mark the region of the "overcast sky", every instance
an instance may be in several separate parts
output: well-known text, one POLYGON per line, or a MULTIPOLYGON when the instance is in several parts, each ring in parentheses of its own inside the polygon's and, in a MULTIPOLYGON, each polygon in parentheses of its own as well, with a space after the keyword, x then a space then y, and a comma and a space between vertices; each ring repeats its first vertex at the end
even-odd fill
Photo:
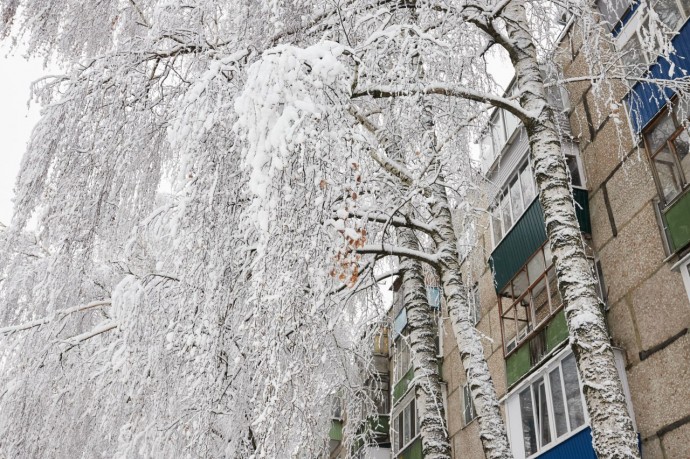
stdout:
POLYGON ((7 58, 7 50, 0 46, 0 221, 8 225, 11 218, 13 206, 12 202, 14 182, 19 168, 20 161, 32 128, 38 119, 39 111, 37 106, 33 105, 30 110, 27 106, 30 83, 46 73, 43 69, 40 61, 28 61, 15 53, 7 58))

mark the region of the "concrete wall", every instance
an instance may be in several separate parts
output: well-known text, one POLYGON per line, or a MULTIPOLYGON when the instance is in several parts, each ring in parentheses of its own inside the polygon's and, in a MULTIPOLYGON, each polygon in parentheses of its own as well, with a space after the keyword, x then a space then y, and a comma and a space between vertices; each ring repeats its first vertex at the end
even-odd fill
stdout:
MULTIPOLYGON (((690 325, 690 304, 679 273, 671 271, 673 259, 667 261, 661 231, 657 222, 654 199, 657 195, 647 156, 642 145, 636 145, 626 124, 617 124, 609 117, 610 109, 587 84, 580 83, 568 86, 572 108, 571 124, 579 142, 589 191, 592 226, 592 246, 599 257, 608 291, 608 320, 614 344, 625 349, 627 374, 638 429, 643 439, 643 454, 646 459, 671 459, 688 457, 690 441, 690 335, 685 333, 690 325)), ((577 29, 574 29, 561 57, 566 77, 588 75, 588 65, 578 47, 577 29)), ((618 101, 625 95, 624 89, 614 86, 611 92, 618 101)))

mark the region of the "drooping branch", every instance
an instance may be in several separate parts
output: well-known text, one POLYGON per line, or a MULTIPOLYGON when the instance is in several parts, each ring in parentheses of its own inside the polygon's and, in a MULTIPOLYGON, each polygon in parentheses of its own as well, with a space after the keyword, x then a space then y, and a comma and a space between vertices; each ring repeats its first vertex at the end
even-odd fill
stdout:
POLYGON ((114 321, 105 321, 88 331, 78 335, 59 341, 65 344, 68 344, 70 348, 101 334, 105 333, 118 327, 120 325, 114 321))
POLYGON ((45 317, 21 324, 0 328, 0 335, 10 334, 19 331, 27 330, 33 328, 38 327, 63 318, 68 315, 78 312, 87 311, 102 306, 107 306, 111 305, 111 300, 102 300, 78 306, 55 312, 55 313, 49 316, 45 317))

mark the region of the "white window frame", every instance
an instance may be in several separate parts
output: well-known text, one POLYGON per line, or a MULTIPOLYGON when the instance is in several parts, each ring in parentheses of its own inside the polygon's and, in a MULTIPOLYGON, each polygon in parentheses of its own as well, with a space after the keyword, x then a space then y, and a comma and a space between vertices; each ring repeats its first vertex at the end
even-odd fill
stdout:
POLYGON ((393 365, 394 385, 398 383, 407 373, 412 366, 412 360, 411 351, 407 334, 403 331, 396 339, 393 346, 393 365), (403 368, 402 362, 403 352, 404 354, 403 345, 407 350, 407 363, 406 368, 403 368))
MULTIPOLYGON (((567 346, 554 356, 549 361, 511 390, 500 402, 505 403, 508 436, 512 451, 515 459, 534 459, 571 438, 590 426, 590 421, 585 402, 582 383, 578 370, 578 381, 580 388, 580 396, 584 417, 584 423, 580 426, 567 432, 560 437, 555 437, 555 422, 549 375, 551 371, 560 366, 562 361, 573 353, 571 348, 567 346), (552 438, 549 443, 530 456, 525 457, 523 430, 519 399, 520 393, 540 379, 544 381, 548 400, 547 407, 552 438)), ((614 348, 615 363, 621 380, 628 410, 633 423, 633 427, 637 430, 627 378, 625 371, 625 360, 623 352, 619 349, 614 348)), ((561 370, 561 385, 564 385, 563 376, 561 370)), ((563 401, 567 405, 566 397, 563 393, 563 401)), ((570 428, 570 419, 567 419, 567 424, 570 428)))
MULTIPOLYGON (((538 196, 538 190, 532 167, 529 160, 525 159, 519 162, 519 165, 506 181, 504 186, 497 195, 493 203, 489 208, 490 220, 490 229, 492 245, 492 249, 495 249, 517 223, 538 196), (527 203, 524 202, 525 190, 523 187, 521 176, 523 171, 528 168, 531 172, 527 175, 531 178, 534 195, 527 203), (513 211, 514 207, 512 202, 511 187, 514 183, 519 189, 519 195, 523 202, 523 208, 519 215, 515 215, 513 211), (506 227, 502 212, 503 207, 507 200, 508 207, 511 218, 511 225, 506 227), (502 231, 500 240, 496 240, 496 235, 494 229, 495 220, 500 222, 502 231)), ((564 152, 566 159, 566 165, 568 157, 574 157, 576 163, 581 185, 574 188, 586 189, 587 183, 579 150, 575 148, 564 152)))
POLYGON ((398 457, 399 453, 409 447, 420 436, 419 419, 418 408, 413 391, 403 398, 403 400, 396 405, 391 417, 392 429, 392 445, 393 457, 398 457), (403 425, 408 426, 410 425, 405 413, 409 413, 408 407, 413 403, 415 404, 415 423, 414 421, 415 430, 414 435, 410 435, 410 439, 400 447, 398 447, 399 436, 404 434, 398 431, 398 418, 401 414, 403 417, 403 425))
POLYGON ((690 300, 690 253, 689 253, 682 258, 672 267, 672 271, 678 269, 681 275, 688 299, 690 300))

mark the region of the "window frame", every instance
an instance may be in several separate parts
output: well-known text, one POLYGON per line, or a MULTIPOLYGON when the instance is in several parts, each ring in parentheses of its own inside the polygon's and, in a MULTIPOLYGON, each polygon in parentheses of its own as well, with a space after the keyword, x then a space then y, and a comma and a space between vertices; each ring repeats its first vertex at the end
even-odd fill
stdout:
POLYGON ((501 333, 503 344, 504 357, 507 358, 539 332, 560 312, 564 305, 562 298, 559 305, 553 305, 552 298, 560 297, 560 291, 552 295, 549 274, 552 270, 555 277, 555 267, 553 263, 548 240, 538 248, 521 268, 514 275, 501 292, 497 292, 501 333), (550 313, 537 322, 534 306, 531 300, 532 293, 543 282, 550 313), (530 279, 529 266, 538 256, 542 256, 543 266, 542 270, 537 272, 534 279, 530 279), (513 287, 514 281, 524 274, 527 284, 522 292, 516 296, 513 287), (518 328, 517 322, 521 321, 517 315, 518 307, 524 307, 529 317, 524 327, 518 328), (509 320, 516 324, 515 336, 506 341, 506 323, 509 320), (512 300, 505 309, 502 292, 510 288, 512 300), (523 302, 526 298, 530 298, 529 306, 523 306, 523 302), (515 311, 513 319, 507 316, 511 311, 515 311))
POLYGON ((687 119, 680 121, 678 115, 678 100, 676 96, 670 103, 671 109, 668 104, 661 110, 641 133, 641 137, 650 166, 657 191, 657 195, 660 201, 662 213, 667 208, 686 193, 690 188, 690 178, 683 169, 680 159, 673 141, 685 131, 690 135, 690 126, 687 119), (679 175, 680 181, 680 188, 676 194, 671 199, 666 199, 655 161, 655 157, 665 148, 668 148, 673 157, 673 162, 679 175), (674 130, 655 151, 652 151, 648 137, 664 121, 670 116, 674 126, 674 130))
POLYGON ((416 399, 413 394, 404 398, 397 406, 392 415, 392 439, 391 443, 393 456, 397 458, 401 452, 406 449, 420 437, 419 419, 418 412, 416 405, 416 399), (406 442, 404 441, 406 428, 408 430, 409 438, 406 442), (410 421, 411 412, 414 412, 414 422, 410 421), (399 428, 400 424, 403 427, 401 432, 399 428), (397 420, 402 416, 402 421, 397 420))
POLYGON ((525 380, 506 397, 506 416, 508 420, 508 429, 512 437, 517 437, 514 423, 521 425, 519 430, 521 441, 512 438, 510 443, 515 457, 531 459, 537 457, 546 451, 567 440, 588 427, 590 420, 587 411, 581 379, 575 365, 577 384, 579 391, 579 402, 583 418, 581 424, 573 428, 571 424, 570 405, 568 401, 563 368, 563 362, 573 354, 566 349, 530 377, 525 380), (533 417, 532 423, 534 436, 537 446, 536 450, 528 456, 525 450, 524 437, 524 422, 522 418, 521 396, 528 390, 530 401, 530 410, 533 417), (566 431, 559 436, 554 410, 553 389, 550 374, 558 369, 560 389, 566 425, 566 431), (533 389, 537 384, 543 387, 545 399, 546 413, 541 413, 537 407, 538 401, 533 389), (539 421, 545 419, 540 414, 545 414, 548 419, 548 429, 549 441, 543 444, 541 438, 543 431, 539 421))
MULTIPOLYGON (((497 194, 493 202, 488 208, 490 216, 490 231, 493 251, 506 237, 525 213, 539 196, 535 176, 529 159, 525 158, 518 163, 518 167, 509 175, 503 187, 497 194), (522 202, 522 207, 518 215, 514 213, 515 206, 512 201, 513 186, 519 188, 519 195, 522 202), (523 173, 527 173, 528 180, 530 180, 532 197, 527 198, 526 186, 523 182, 523 173), (511 220, 510 225, 506 225, 506 220, 503 216, 503 208, 507 208, 511 220), (497 222, 500 226, 500 238, 497 239, 496 226, 497 222)), ((575 188, 586 189, 586 180, 579 152, 572 150, 564 153, 566 164, 571 175, 571 185, 575 188), (579 185, 572 185, 573 178, 568 165, 571 158, 576 165, 579 185)))
POLYGON ((477 418, 477 414, 473 402, 470 388, 468 383, 462 384, 462 389, 463 403, 462 407, 463 411, 462 413, 463 419, 463 427, 468 425, 477 418))
MULTIPOLYGON (((511 449, 515 459, 534 459, 555 447, 563 443, 587 428, 591 427, 590 420, 584 396, 582 381, 575 363, 583 420, 582 424, 575 428, 571 427, 570 414, 562 366, 562 362, 569 357, 574 356, 571 347, 567 346, 514 387, 501 400, 506 410, 506 425, 511 449), (540 379, 544 382, 548 395, 549 403, 547 403, 551 440, 531 455, 527 456, 524 449, 524 441, 521 408, 519 401, 520 394, 529 388, 532 397, 531 386, 540 379), (550 375, 555 368, 561 368, 559 371, 563 406, 568 428, 566 432, 558 436, 553 407, 553 394, 551 387, 550 375)), ((625 358, 623 352, 617 348, 613 348, 616 367, 622 383, 627 408, 630 414, 633 424, 633 429, 637 429, 627 377, 625 370, 625 358)), ((535 436, 537 432, 537 426, 535 422, 535 436)), ((533 406, 532 411, 536 412, 533 406)))
MULTIPOLYGON (((622 51, 634 36, 639 45, 638 49, 641 55, 639 64, 647 67, 655 62, 657 55, 652 56, 642 45, 645 43, 646 38, 642 31, 646 27, 648 27, 649 13, 648 9, 654 7, 650 4, 647 4, 647 9, 641 8, 642 2, 639 0, 631 0, 629 5, 623 12, 616 23, 611 24, 611 31, 617 50, 622 51)), ((688 20, 690 13, 690 7, 688 7, 680 0, 665 0, 673 2, 679 14, 677 22, 671 26, 665 24, 669 31, 676 31, 688 20)))
POLYGON ((410 346, 408 340, 408 333, 407 326, 396 338, 393 343, 393 386, 400 382, 413 365, 410 346), (406 367, 403 372, 403 366, 401 363, 405 362, 405 355, 407 363, 406 367))

